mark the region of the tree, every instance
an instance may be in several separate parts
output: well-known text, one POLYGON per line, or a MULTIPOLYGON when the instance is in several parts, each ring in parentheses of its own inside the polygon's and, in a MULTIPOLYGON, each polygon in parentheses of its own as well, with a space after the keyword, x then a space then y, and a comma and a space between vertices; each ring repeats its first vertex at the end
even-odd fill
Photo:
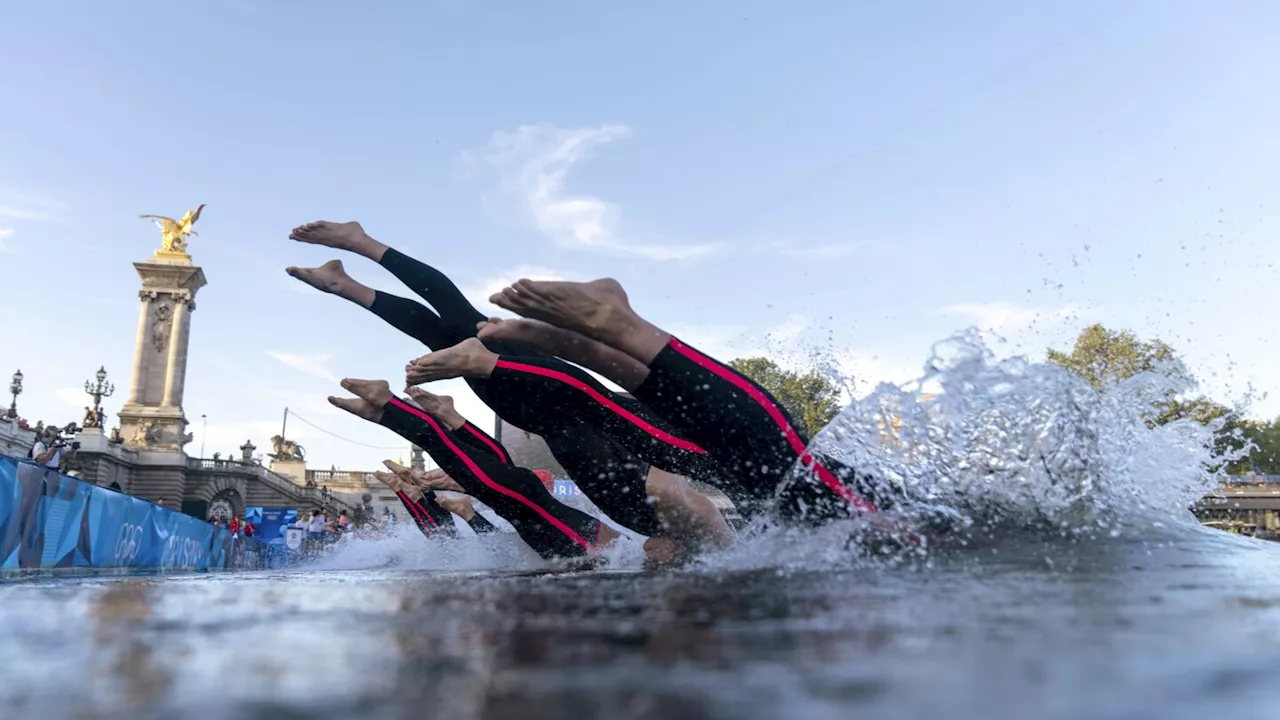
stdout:
POLYGON ((1161 341, 1140 341, 1129 331, 1112 331, 1099 324, 1093 324, 1081 332, 1069 354, 1053 349, 1046 350, 1048 361, 1070 370, 1083 378, 1098 391, 1142 372, 1154 371, 1163 365, 1166 372, 1174 372, 1185 377, 1185 372, 1171 347, 1161 341))
MULTIPOLYGON (((1143 372, 1160 372, 1179 381, 1187 381, 1191 378, 1184 365, 1171 346, 1159 340, 1142 341, 1129 331, 1113 331, 1100 324, 1095 324, 1084 329, 1078 336, 1070 353, 1047 349, 1047 360, 1077 374, 1099 391, 1143 372)), ((1243 447, 1243 436, 1248 437, 1247 421, 1242 421, 1232 409, 1201 396, 1189 399, 1178 399, 1176 390, 1170 389, 1162 400, 1156 401, 1147 417, 1148 423, 1154 426, 1189 418, 1206 425, 1221 420, 1221 425, 1215 433, 1215 451, 1220 455, 1243 447)))
POLYGON ((1256 446, 1249 456, 1232 465, 1231 472, 1244 474, 1249 473, 1275 475, 1280 474, 1280 418, 1270 422, 1251 420, 1246 420, 1238 423, 1244 439, 1256 446))
POLYGON ((792 418, 809 437, 813 437, 835 417, 840 408, 840 388, 832 380, 817 372, 800 373, 783 369, 771 360, 761 357, 733 360, 729 365, 764 388, 780 402, 792 418))

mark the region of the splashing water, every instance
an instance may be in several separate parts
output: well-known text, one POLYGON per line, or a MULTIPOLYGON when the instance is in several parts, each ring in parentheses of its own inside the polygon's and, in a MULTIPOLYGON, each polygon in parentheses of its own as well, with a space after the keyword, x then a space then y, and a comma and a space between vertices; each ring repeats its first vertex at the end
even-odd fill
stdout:
POLYGON ((1188 507, 1217 484, 1219 470, 1230 457, 1215 455, 1213 438, 1221 423, 1204 425, 1187 418, 1156 427, 1147 421, 1157 403, 1188 392, 1195 385, 1184 373, 1146 372, 1099 392, 1077 376, 1056 365, 1033 363, 1022 357, 997 360, 974 329, 935 344, 918 387, 935 391, 923 393, 883 384, 866 397, 849 404, 810 444, 815 453, 840 459, 903 495, 899 510, 908 515, 950 519, 950 525, 975 531, 1026 527, 1072 534, 1120 533, 1127 528, 1149 527, 1156 522, 1194 523, 1188 507))
MULTIPOLYGON (((1019 357, 997 360, 974 329, 934 344, 921 379, 902 388, 883 383, 864 398, 852 401, 810 444, 817 455, 834 458, 882 484, 898 498, 893 513, 906 519, 909 527, 945 527, 944 539, 964 541, 983 536, 1032 532, 1091 537, 1149 533, 1160 527, 1197 525, 1188 507, 1218 484, 1223 463, 1235 457, 1215 455, 1213 438, 1220 426, 1187 419, 1156 426, 1147 421, 1155 404, 1190 391, 1194 384, 1184 372, 1147 372, 1099 392, 1068 370, 1019 357)), ((387 568, 460 572, 520 572, 551 568, 510 532, 475 538, 466 528, 457 539, 427 541, 413 526, 402 525, 382 538, 349 538, 305 567, 320 570, 387 568)), ((746 529, 733 548, 704 557, 698 567, 710 571, 767 567, 845 566, 871 558, 897 560, 903 555, 880 545, 868 546, 866 525, 840 522, 816 529, 788 530, 759 522, 746 529)), ((632 570, 640 567, 644 556, 638 538, 627 536, 607 554, 604 570, 632 570)), ((579 509, 602 518, 595 506, 579 498, 579 509)), ((910 545, 911 554, 923 554, 928 546, 910 545)), ((789 482, 805 472, 798 466, 789 482)))
MULTIPOLYGON (((307 571, 337 571, 381 568, 398 570, 452 572, 526 572, 561 569, 559 564, 543 560, 513 532, 498 532, 477 536, 469 529, 460 527, 458 537, 427 539, 411 522, 392 525, 388 532, 376 535, 352 535, 343 538, 316 556, 302 563, 298 568, 307 571)), ((612 569, 636 569, 644 562, 641 540, 625 535, 604 553, 604 567, 612 569)), ((600 518, 599 511, 591 506, 580 508, 600 518)), ((499 519, 494 523, 501 527, 507 524, 499 519)))

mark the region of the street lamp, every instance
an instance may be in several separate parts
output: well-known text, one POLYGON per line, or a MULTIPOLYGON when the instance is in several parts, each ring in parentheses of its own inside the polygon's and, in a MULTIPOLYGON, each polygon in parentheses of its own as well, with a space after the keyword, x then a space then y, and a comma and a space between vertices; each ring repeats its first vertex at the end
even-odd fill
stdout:
POLYGON ((21 371, 19 370, 13 374, 9 390, 12 396, 12 401, 10 407, 7 412, 8 419, 16 419, 18 415, 16 408, 16 398, 23 390, 22 381, 24 377, 21 371))
POLYGON ((114 391, 114 385, 106 382, 107 374, 103 365, 95 375, 96 383, 85 382, 85 392, 94 398, 93 409, 87 414, 84 424, 85 428, 99 428, 103 426, 104 415, 101 410, 101 400, 105 397, 110 397, 114 391))

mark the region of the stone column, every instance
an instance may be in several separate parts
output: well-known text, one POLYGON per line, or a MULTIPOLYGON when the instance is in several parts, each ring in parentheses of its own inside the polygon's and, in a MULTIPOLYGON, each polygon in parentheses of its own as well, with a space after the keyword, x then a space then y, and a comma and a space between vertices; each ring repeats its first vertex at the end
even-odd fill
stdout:
POLYGON ((183 396, 189 332, 189 312, 195 308, 190 293, 175 293, 173 297, 175 309, 173 315, 171 337, 169 344, 163 399, 161 405, 168 407, 181 407, 183 396))
POLYGON ((132 369, 130 391, 128 403, 138 403, 142 402, 144 361, 143 345, 151 310, 151 302, 158 296, 155 291, 143 290, 139 292, 140 306, 138 326, 135 340, 134 361, 132 369))

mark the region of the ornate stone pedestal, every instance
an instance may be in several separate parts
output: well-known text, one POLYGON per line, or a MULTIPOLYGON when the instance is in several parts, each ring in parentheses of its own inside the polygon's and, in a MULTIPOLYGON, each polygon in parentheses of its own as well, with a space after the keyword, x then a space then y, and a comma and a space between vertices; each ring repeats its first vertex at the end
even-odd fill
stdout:
POLYGON ((192 437, 186 433, 187 422, 182 409, 191 313, 195 308, 194 298, 198 290, 207 283, 203 271, 184 253, 158 252, 153 262, 133 263, 142 281, 141 300, 129 397, 119 414, 121 435, 126 448, 151 451, 180 453, 192 437))

